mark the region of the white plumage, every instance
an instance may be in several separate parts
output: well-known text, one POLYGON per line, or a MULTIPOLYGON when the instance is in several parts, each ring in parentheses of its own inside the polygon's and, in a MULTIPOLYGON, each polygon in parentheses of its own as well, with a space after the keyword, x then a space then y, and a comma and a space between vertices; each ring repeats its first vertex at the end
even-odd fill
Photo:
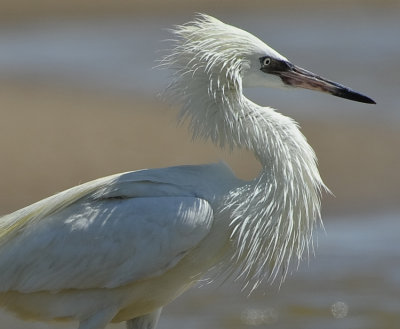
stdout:
POLYGON ((373 101, 342 86, 321 78, 293 65, 284 57, 247 32, 225 24, 209 16, 201 15, 197 20, 172 30, 176 37, 175 46, 161 64, 175 71, 167 91, 182 107, 181 118, 189 120, 194 137, 209 139, 221 146, 240 147, 252 150, 262 165, 261 173, 252 181, 239 180, 223 163, 197 166, 185 166, 130 172, 103 178, 72 188, 0 218, 0 304, 24 318, 42 320, 79 320, 79 329, 102 329, 110 322, 126 321, 129 329, 154 328, 163 307, 193 285, 213 268, 223 275, 235 274, 243 279, 244 285, 253 290, 264 278, 272 280, 282 273, 284 278, 293 254, 300 260, 304 250, 310 249, 313 228, 320 216, 320 191, 324 186, 319 175, 314 154, 294 121, 268 108, 256 105, 243 95, 242 86, 296 86, 328 92, 338 96, 369 103, 373 101))

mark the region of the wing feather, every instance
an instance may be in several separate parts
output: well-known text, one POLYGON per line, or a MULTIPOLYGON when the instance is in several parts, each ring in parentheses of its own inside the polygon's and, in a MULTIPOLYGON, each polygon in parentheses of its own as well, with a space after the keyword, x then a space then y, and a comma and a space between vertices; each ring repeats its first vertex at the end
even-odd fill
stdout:
POLYGON ((178 262, 208 234, 214 218, 212 206, 217 198, 231 188, 241 183, 224 163, 196 166, 182 166, 138 171, 114 175, 86 183, 57 194, 13 213, 0 218, 0 292, 14 290, 22 292, 49 291, 57 291, 65 289, 112 288, 159 275, 171 268, 178 262))
POLYGON ((112 288, 162 274, 178 262, 207 235, 212 224, 213 212, 209 202, 171 184, 149 181, 129 181, 130 189, 125 183, 113 177, 85 187, 49 198, 11 215, 1 227, 0 246, 0 291, 15 290, 26 293, 38 291, 57 291, 67 289, 112 288))
POLYGON ((120 175, 114 175, 95 180, 72 188, 56 194, 10 214, 0 217, 0 246, 17 235, 32 223, 36 222, 57 212, 95 191, 99 190, 110 184, 110 183, 120 175))

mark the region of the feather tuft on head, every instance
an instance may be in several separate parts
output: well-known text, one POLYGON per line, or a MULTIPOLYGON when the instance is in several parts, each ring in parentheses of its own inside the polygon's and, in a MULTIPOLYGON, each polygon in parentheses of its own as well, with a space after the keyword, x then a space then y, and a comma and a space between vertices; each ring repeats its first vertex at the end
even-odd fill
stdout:
POLYGON ((174 45, 170 52, 161 62, 161 66, 174 70, 172 81, 165 91, 168 97, 181 105, 180 119, 189 121, 194 138, 200 137, 206 139, 210 138, 214 142, 222 146, 226 144, 233 146, 231 141, 223 137, 233 133, 225 130, 236 123, 238 116, 242 115, 242 74, 250 67, 250 58, 255 54, 270 51, 269 47, 256 37, 245 31, 222 22, 208 15, 200 14, 195 20, 186 24, 177 26, 172 31, 175 37, 173 41, 174 45))

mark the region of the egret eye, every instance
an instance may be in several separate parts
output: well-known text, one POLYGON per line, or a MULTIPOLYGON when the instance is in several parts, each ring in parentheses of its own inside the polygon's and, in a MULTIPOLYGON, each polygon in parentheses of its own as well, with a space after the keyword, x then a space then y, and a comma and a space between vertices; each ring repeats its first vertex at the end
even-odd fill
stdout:
POLYGON ((268 57, 265 57, 262 62, 263 66, 267 66, 270 65, 271 61, 272 60, 268 57))

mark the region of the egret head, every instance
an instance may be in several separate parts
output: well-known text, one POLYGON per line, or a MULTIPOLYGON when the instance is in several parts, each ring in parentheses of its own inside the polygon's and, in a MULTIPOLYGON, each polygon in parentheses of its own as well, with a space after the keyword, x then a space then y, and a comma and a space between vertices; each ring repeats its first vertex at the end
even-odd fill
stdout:
POLYGON ((272 75, 268 76, 262 73, 260 65, 260 58, 267 57, 287 61, 287 59, 271 48, 255 36, 245 31, 230 25, 226 24, 211 16, 200 14, 196 20, 187 24, 178 26, 172 31, 177 37, 175 46, 170 55, 164 59, 164 63, 175 70, 179 81, 185 80, 184 85, 196 80, 205 82, 209 82, 208 88, 210 92, 221 91, 225 94, 229 90, 241 91, 242 85, 249 86, 261 86, 265 85, 274 86, 282 85, 281 80, 272 75))
POLYGON ((176 70, 178 79, 184 82, 177 88, 182 88, 190 93, 192 81, 204 81, 208 86, 209 94, 214 95, 226 94, 229 90, 241 93, 242 87, 252 87, 256 86, 267 87, 297 87, 329 93, 333 95, 365 103, 375 103, 372 99, 294 65, 286 58, 253 35, 245 31, 222 22, 208 15, 199 15, 198 19, 190 23, 178 27, 172 32, 177 36, 176 45, 171 54, 165 58, 165 63, 176 70))

